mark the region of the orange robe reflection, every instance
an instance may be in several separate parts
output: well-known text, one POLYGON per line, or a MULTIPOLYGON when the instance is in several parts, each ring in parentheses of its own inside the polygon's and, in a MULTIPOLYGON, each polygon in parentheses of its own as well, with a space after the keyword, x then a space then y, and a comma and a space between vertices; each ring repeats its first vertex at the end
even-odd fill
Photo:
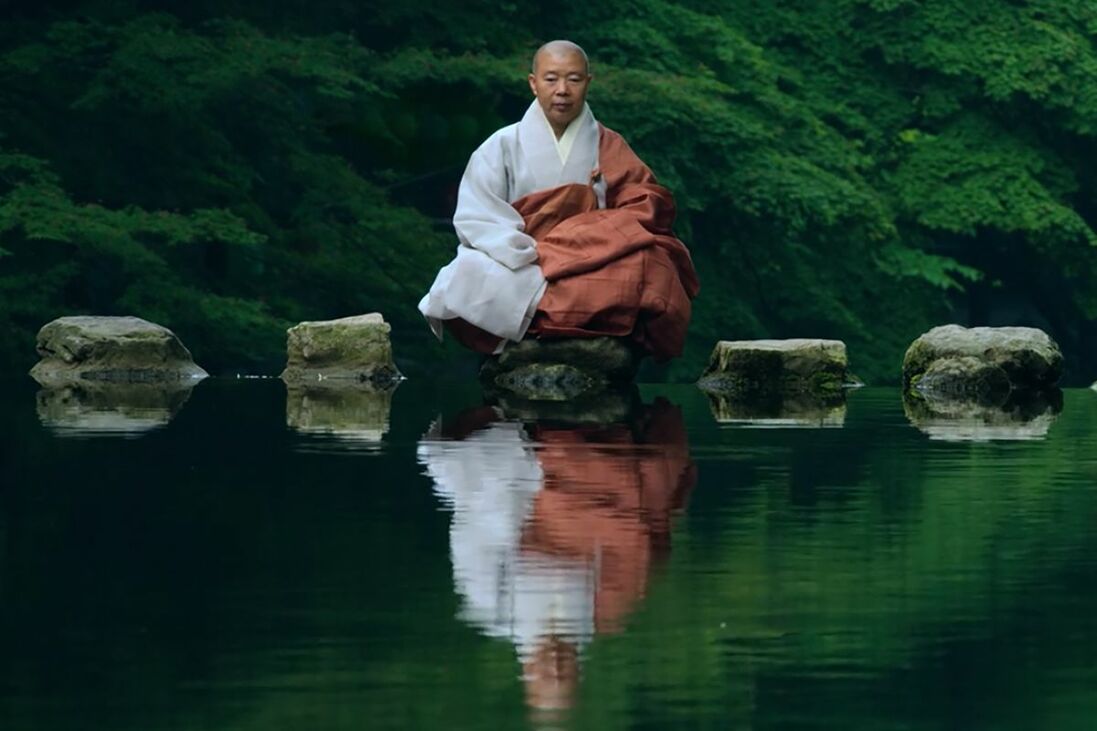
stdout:
MULTIPOLYGON (((543 475, 543 486, 534 496, 519 535, 519 563, 537 567, 547 562, 588 568, 591 579, 583 590, 594 595, 568 604, 583 607, 588 600, 593 609, 593 629, 597 634, 621 631, 627 616, 644 595, 652 569, 669 549, 671 514, 682 507, 696 479, 696 468, 691 459, 680 409, 660 399, 643 409, 635 425, 565 427, 537 425, 528 428, 543 475)), ((545 629, 527 651, 519 650, 528 702, 534 709, 557 710, 570 707, 578 683, 580 643, 574 632, 545 629)), ((495 415, 491 408, 464 413, 444 436, 459 438, 490 421, 495 415)), ((544 591, 578 591, 558 586, 546 577, 544 591)), ((536 591, 527 578, 523 591, 536 591)))

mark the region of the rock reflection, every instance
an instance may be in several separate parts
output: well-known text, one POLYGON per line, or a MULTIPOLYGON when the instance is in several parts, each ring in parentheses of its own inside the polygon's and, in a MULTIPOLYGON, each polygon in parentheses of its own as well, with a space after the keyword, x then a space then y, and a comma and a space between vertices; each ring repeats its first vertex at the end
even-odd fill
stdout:
POLYGON ((574 424, 594 424, 627 423, 640 406, 640 398, 636 386, 625 389, 610 389, 575 400, 557 401, 533 401, 491 390, 485 393, 489 400, 499 406, 507 419, 525 421, 550 421, 574 424))
POLYGON ((187 401, 197 381, 191 380, 125 383, 106 381, 79 380, 59 385, 47 385, 38 391, 36 399, 37 414, 41 423, 57 436, 66 437, 111 436, 134 437, 166 426, 187 401))
POLYGON ((845 425, 846 401, 844 392, 830 398, 806 394, 793 394, 779 395, 769 398, 744 399, 706 391, 714 418, 719 424, 764 428, 794 427, 809 428, 839 428, 845 425))
POLYGON ((321 438, 315 446, 321 444, 338 449, 350 449, 373 448, 380 444, 388 430, 392 396, 395 388, 378 389, 369 385, 341 381, 336 385, 295 385, 287 387, 286 412, 286 425, 299 433, 321 438))
POLYGON ((1015 392, 996 398, 986 397, 958 398, 927 394, 903 393, 904 411, 910 423, 934 440, 955 441, 1043 440, 1062 409, 1062 393, 1058 388, 1042 392, 1015 392))
POLYGON ((669 550, 671 514, 682 506, 697 477, 679 408, 660 398, 652 404, 635 408, 628 420, 609 424, 570 424, 557 421, 510 421, 502 408, 487 406, 462 412, 456 419, 435 424, 419 445, 419 460, 434 483, 435 492, 452 512, 450 546, 455 586, 462 600, 461 618, 489 636, 508 639, 515 645, 529 706, 541 714, 559 713, 573 705, 583 650, 596 633, 616 633, 645 593, 651 570, 669 550))

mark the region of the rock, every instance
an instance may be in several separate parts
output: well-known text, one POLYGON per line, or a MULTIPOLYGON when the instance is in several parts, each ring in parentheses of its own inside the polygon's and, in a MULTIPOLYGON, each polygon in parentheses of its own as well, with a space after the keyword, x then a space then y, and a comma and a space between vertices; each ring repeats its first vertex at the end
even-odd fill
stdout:
POLYGON ((1097 382, 1091 384, 1090 389, 1096 391, 1097 391, 1097 382))
POLYGON ((731 397, 725 394, 708 392, 707 395, 714 418, 720 425, 766 428, 794 427, 799 428, 834 428, 843 427, 847 410, 845 397, 842 393, 829 397, 821 397, 805 393, 796 393, 760 399, 747 399, 731 397))
POLYGON ((489 393, 497 389, 530 401, 565 401, 602 392, 618 384, 629 384, 635 376, 640 356, 627 340, 621 338, 599 337, 549 340, 528 340, 508 346, 501 355, 487 359, 479 372, 481 379, 489 393))
POLYGON ((923 373, 917 383, 916 388, 922 392, 939 394, 943 396, 950 394, 960 396, 969 395, 975 397, 1008 393, 1012 388, 1009 377, 1004 369, 996 365, 971 356, 948 357, 933 361, 923 373))
POLYGON ((293 383, 331 379, 364 382, 384 389, 397 383, 403 378, 393 363, 389 334, 391 327, 378 312, 328 321, 302 322, 287 331, 287 365, 281 376, 286 383, 293 383))
POLYGON ((392 395, 396 388, 379 389, 371 387, 368 382, 358 383, 337 379, 290 386, 287 391, 286 412, 286 423, 289 428, 304 434, 331 437, 350 446, 379 444, 388 430, 392 395))
POLYGON ((698 386, 707 391, 731 396, 760 397, 769 394, 810 393, 823 395, 840 393, 849 380, 846 346, 842 341, 815 339, 789 339, 784 340, 722 341, 716 344, 707 367, 698 382, 698 386))
POLYGON ((496 375, 493 381, 494 385, 514 394, 521 394, 526 399, 536 401, 570 401, 583 394, 597 393, 603 390, 606 384, 600 374, 586 372, 568 364, 546 363, 544 364, 528 364, 496 375))
POLYGON ((1062 409, 1062 394, 1056 387, 1039 391, 1014 391, 1003 394, 986 393, 965 397, 910 391, 903 394, 903 409, 910 423, 934 440, 980 442, 1006 440, 1043 440, 1062 409))
POLYGON ((913 387, 924 393, 932 391, 959 396, 966 394, 991 393, 1012 390, 1038 390, 1054 386, 1062 373, 1062 356, 1058 346, 1048 335, 1039 329, 1023 327, 978 327, 969 329, 956 325, 947 325, 934 328, 914 341, 906 352, 903 363, 903 381, 905 390, 913 387))
POLYGON ((42 388, 37 395, 37 414, 42 424, 59 437, 107 436, 135 436, 166 426, 187 401, 196 382, 179 380, 173 381, 125 383, 107 381, 77 380, 65 384, 42 388))
POLYGON ((137 382, 181 381, 205 378, 208 374, 194 363, 190 353, 170 330, 136 317, 75 316, 59 318, 43 326, 37 335, 37 351, 42 359, 29 373, 42 385, 60 384, 81 380, 137 382))

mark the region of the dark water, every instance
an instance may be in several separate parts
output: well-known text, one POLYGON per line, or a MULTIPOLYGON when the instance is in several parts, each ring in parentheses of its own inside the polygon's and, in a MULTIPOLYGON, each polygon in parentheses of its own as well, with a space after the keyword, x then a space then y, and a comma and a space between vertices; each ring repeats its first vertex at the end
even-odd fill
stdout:
POLYGON ((1093 729, 1097 720, 1097 392, 1066 390, 1061 414, 1039 412, 1022 423, 983 415, 958 421, 907 416, 895 390, 855 391, 846 408, 788 414, 719 413, 692 387, 642 388, 643 406, 626 415, 603 403, 589 406, 612 424, 537 419, 528 411, 483 408, 476 388, 403 385, 387 404, 361 396, 288 395, 279 381, 209 381, 188 396, 139 395, 120 406, 118 394, 40 394, 30 381, 3 382, 0 452, 0 726, 5 729, 363 729, 372 728, 1093 729))

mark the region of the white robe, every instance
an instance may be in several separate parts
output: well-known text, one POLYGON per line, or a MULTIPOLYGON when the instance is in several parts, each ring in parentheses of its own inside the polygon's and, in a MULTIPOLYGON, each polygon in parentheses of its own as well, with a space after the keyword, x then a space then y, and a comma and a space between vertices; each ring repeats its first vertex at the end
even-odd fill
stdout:
MULTIPOLYGON (((524 232, 524 220, 510 204, 528 194, 573 183, 589 184, 598 166, 599 128, 587 104, 569 126, 559 144, 538 102, 534 100, 520 122, 498 130, 472 154, 459 188, 454 224, 459 242, 455 259, 440 270, 430 290, 418 305, 437 337, 442 338, 442 320, 459 318, 507 341, 519 341, 524 336, 547 284, 537 262, 536 241, 524 232)), ((605 206, 605 185, 600 179, 594 188, 601 208, 605 206)))

